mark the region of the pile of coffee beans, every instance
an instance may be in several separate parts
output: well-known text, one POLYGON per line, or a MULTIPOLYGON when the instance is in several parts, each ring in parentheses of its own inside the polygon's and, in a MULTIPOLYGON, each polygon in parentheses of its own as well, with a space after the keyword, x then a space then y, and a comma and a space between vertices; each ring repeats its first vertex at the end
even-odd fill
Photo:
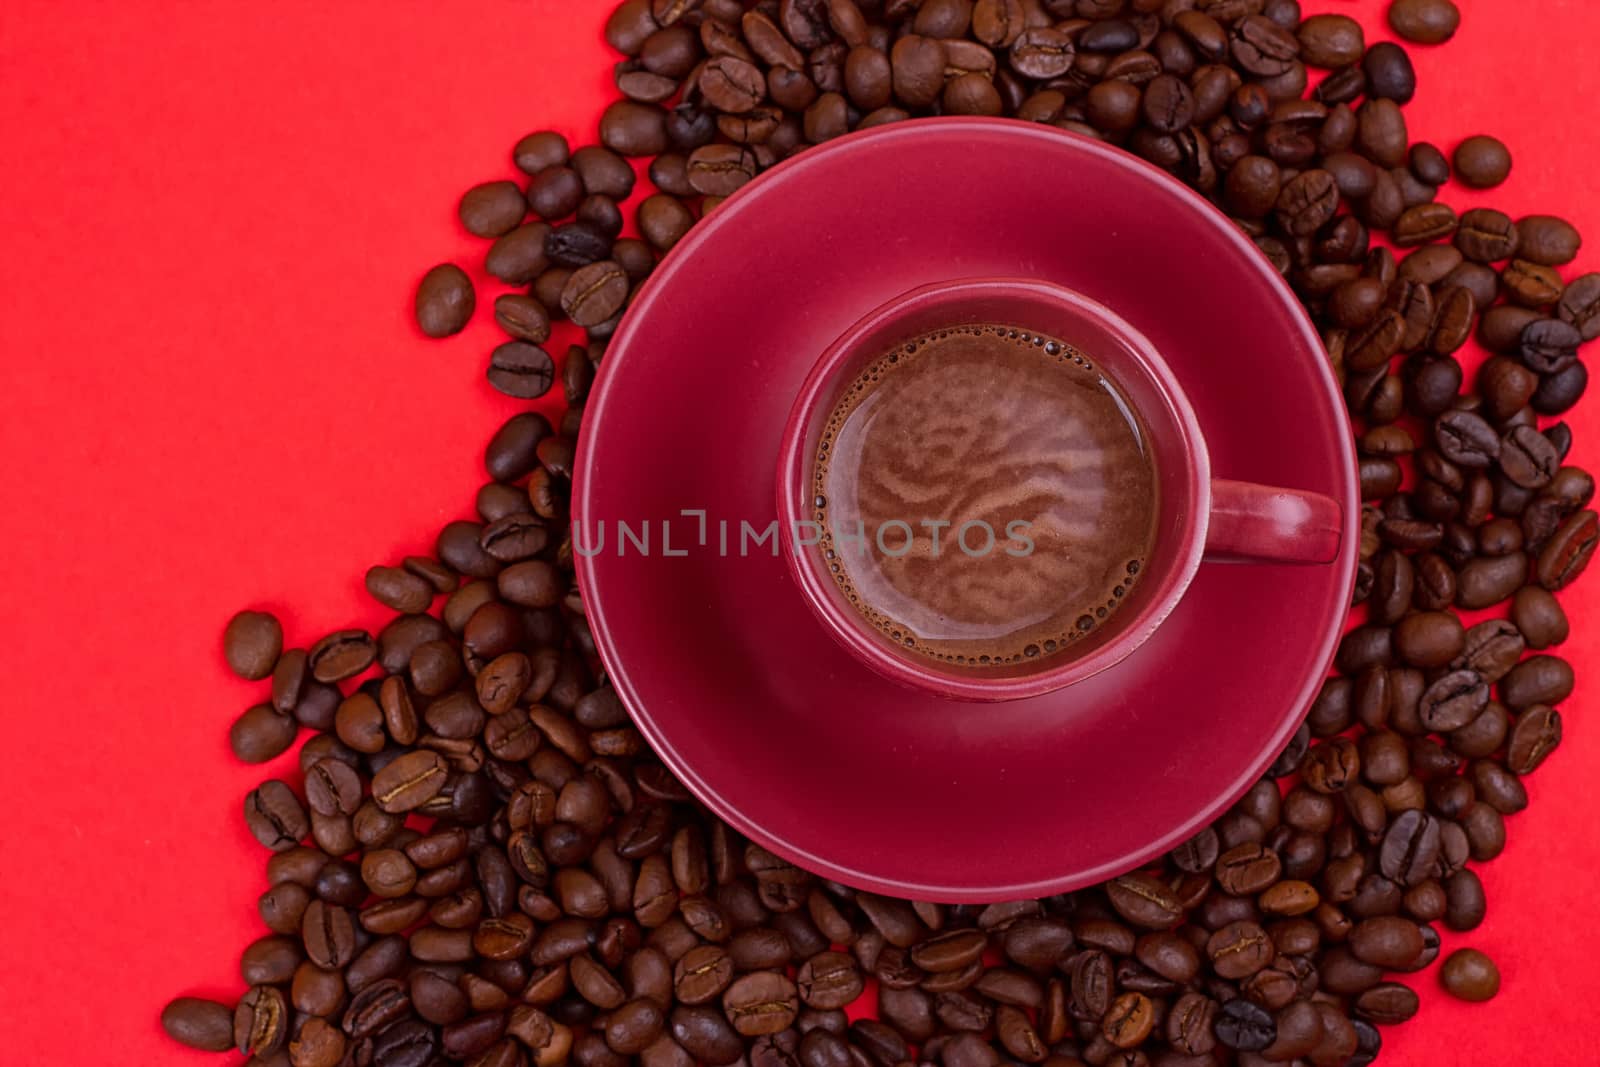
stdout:
MULTIPOLYGON (((485 270, 508 287, 492 309, 508 338, 490 357, 489 381, 514 397, 542 396, 559 376, 546 346, 561 319, 587 332, 562 358, 565 416, 516 415, 489 442, 478 520, 446 525, 432 555, 372 569, 367 588, 397 616, 376 634, 351 629, 289 650, 273 618, 245 612, 226 629, 228 664, 271 690, 233 725, 238 757, 266 762, 312 731, 299 753, 303 787, 272 779, 245 798, 245 822, 272 855, 259 911, 269 932, 240 958, 248 992, 235 1007, 182 997, 162 1014, 169 1034, 194 1048, 241 1050, 254 1065, 577 1067, 880 1067, 1366 1065, 1378 1055, 1381 1031, 1418 1011, 1407 977, 1434 963, 1444 929, 1472 931, 1487 907, 1473 864, 1498 855, 1531 775, 1560 743, 1573 668, 1554 653, 1570 626, 1554 595, 1585 570, 1600 537, 1591 475, 1565 463, 1572 435, 1559 421, 1588 384, 1580 347, 1600 334, 1600 274, 1567 277, 1581 238, 1563 219, 1454 209, 1438 197, 1447 181, 1491 188, 1512 168, 1503 143, 1475 136, 1451 152, 1409 138, 1403 108, 1416 89, 1408 54, 1339 14, 1305 18, 1290 0, 630 0, 607 23, 621 99, 604 112, 597 146, 535 132, 512 150, 528 183, 487 182, 461 198, 462 225, 492 241, 485 270), (1280 270, 1318 324, 1357 429, 1364 510, 1356 616, 1330 678, 1286 752, 1226 815, 1155 865, 1072 895, 975 907, 892 900, 820 879, 741 839, 693 800, 651 753, 601 673, 573 578, 566 500, 587 388, 635 289, 696 220, 770 164, 848 131, 926 114, 1003 114, 1113 141, 1214 199, 1280 270), (638 158, 646 158, 653 191, 631 209, 639 237, 622 236, 638 158), (1493 354, 1468 385, 1459 355, 1474 336, 1493 354)), ((446 264, 427 273, 415 297, 418 325, 431 337, 460 331, 477 305, 470 275, 446 264)), ((1395 0, 1389 21, 1404 40, 1436 44, 1455 33, 1461 16, 1450 0, 1395 0)), ((1462 948, 1438 968, 1441 986, 1467 1001, 1492 998, 1500 981, 1492 959, 1462 948)))

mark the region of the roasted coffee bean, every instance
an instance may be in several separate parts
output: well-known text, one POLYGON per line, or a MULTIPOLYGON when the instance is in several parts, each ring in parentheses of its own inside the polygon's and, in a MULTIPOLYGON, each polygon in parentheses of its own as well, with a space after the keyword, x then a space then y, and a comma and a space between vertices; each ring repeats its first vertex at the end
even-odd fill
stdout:
POLYGON ((234 1012, 218 1002, 192 997, 181 997, 168 1002, 161 1014, 161 1025, 168 1035, 183 1045, 200 1050, 215 1052, 226 1051, 234 1047, 234 1012))
POLYGON ((1457 230, 1458 220, 1454 211, 1447 205, 1435 203, 1423 203, 1406 209, 1395 223, 1395 243, 1401 247, 1409 247, 1451 237, 1457 230))
POLYGON ((224 633, 224 654, 230 668, 238 676, 247 680, 261 680, 271 676, 282 651, 283 637, 281 626, 274 616, 260 611, 244 611, 235 615, 228 623, 224 633))
POLYGON ((1559 712, 1545 705, 1532 705, 1519 715, 1509 737, 1506 756, 1506 767, 1514 773, 1521 775, 1532 773, 1562 741, 1562 721, 1559 712))
POLYGON ((1518 711, 1537 705, 1553 705, 1568 697, 1574 686, 1574 674, 1570 664, 1558 657, 1542 654, 1526 659, 1513 668, 1500 683, 1501 696, 1508 707, 1518 711))
POLYGON ((1418 710, 1422 724, 1430 731, 1445 732, 1459 728, 1474 719, 1489 701, 1489 686, 1475 670, 1463 669, 1449 672, 1438 679, 1423 693, 1418 710))
POLYGON ((1440 981, 1445 991, 1459 999, 1474 1002, 1490 1000, 1499 992, 1500 977, 1497 967, 1489 957, 1475 949, 1459 949, 1446 958, 1440 969, 1440 981))
POLYGON ((1569 411, 1586 389, 1588 380, 1587 367, 1582 363, 1574 363, 1558 372, 1545 376, 1529 404, 1536 413, 1547 415, 1559 415, 1569 411))
POLYGON ((728 1018, 739 1033, 748 1037, 779 1032, 792 1024, 798 1011, 799 996, 795 984, 781 973, 770 971, 757 971, 738 978, 724 993, 722 1002, 728 1018))
POLYGON ((1526 580, 1528 571, 1528 560, 1522 552, 1516 552, 1497 558, 1482 558, 1470 560, 1461 569, 1458 575, 1457 605, 1472 610, 1485 608, 1508 599, 1526 580))
POLYGON ((287 1042, 290 1030, 289 1009, 282 992, 271 986, 256 986, 248 991, 239 1002, 233 1015, 232 1024, 234 1046, 243 1054, 269 1057, 278 1052, 287 1042))
POLYGON ((1406 104, 1414 97, 1416 80, 1409 57, 1403 48, 1390 42, 1379 42, 1368 49, 1362 61, 1362 67, 1365 74, 1369 95, 1375 98, 1390 100, 1399 104, 1406 104))
POLYGON ((1518 252, 1519 232, 1512 220, 1503 213, 1492 209, 1479 208, 1464 212, 1454 237, 1455 246, 1469 259, 1484 264, 1507 260, 1518 252))
MULTIPOLYGON (((605 321, 621 310, 630 290, 630 283, 625 271, 613 261, 605 260, 580 267, 568 280, 562 294, 561 305, 568 318, 579 326, 590 327, 605 321)), ((549 363, 547 355, 544 362, 549 363)))
POLYGON ((1166 929, 1177 923, 1182 918, 1182 910, 1170 889, 1158 880, 1145 875, 1132 874, 1113 879, 1107 886, 1107 894, 1113 906, 1124 919, 1138 926, 1151 929, 1166 929))
MULTIPOLYGON (((581 219, 552 229, 546 238, 545 251, 549 260, 560 268, 576 269, 608 258, 612 251, 614 232, 606 228, 581 219)), ((615 219, 616 228, 620 230, 621 220, 619 211, 615 219)), ((546 271, 541 276, 541 284, 551 272, 546 271)))
POLYGON ((1501 271, 1501 286, 1512 302, 1531 308, 1543 308, 1558 302, 1564 292, 1564 285, 1556 269, 1519 258, 1513 260, 1501 271))
POLYGON ((503 180, 484 183, 473 187, 463 194, 458 206, 458 213, 464 227, 475 236, 489 238, 502 236, 520 224, 528 212, 528 202, 522 191, 515 183, 503 180))
MULTIPOLYGON (((541 131, 526 136, 515 145, 513 151, 513 161, 519 169, 530 175, 536 174, 548 168, 567 164, 570 154, 569 144, 563 136, 552 131, 541 131)), ((607 38, 617 47, 628 54, 637 53, 637 47, 623 48, 622 43, 612 38, 608 28, 607 38)), ((651 24, 650 30, 656 28, 651 24)), ((642 36, 638 43, 642 44, 642 36)))
POLYGON ((419 329, 429 338, 442 338, 459 333, 470 320, 475 308, 475 293, 470 278, 456 264, 444 263, 429 270, 420 281, 415 295, 414 312, 419 329))
POLYGON ((1302 173, 1284 185, 1277 199, 1277 215, 1286 230, 1297 236, 1310 234, 1321 228, 1334 214, 1338 207, 1339 191, 1332 174, 1324 170, 1312 169, 1302 173))
POLYGON ((1454 665, 1467 668, 1477 673, 1486 683, 1499 682, 1516 664, 1524 651, 1525 643, 1515 627, 1504 620, 1488 620, 1473 627, 1466 632, 1461 655, 1454 665))
POLYGON ((1600 274, 1590 273, 1577 278, 1567 285, 1557 308, 1557 317, 1579 329, 1583 340, 1589 341, 1600 335, 1600 274))
POLYGON ((550 356, 538 345, 517 341, 500 345, 492 352, 487 378, 491 385, 504 394, 521 399, 535 399, 547 393, 554 380, 554 366, 550 356))
POLYGON ((1395 647, 1401 658, 1413 666, 1431 668, 1447 665, 1462 652, 1464 645, 1464 630, 1458 617, 1449 612, 1425 612, 1405 617, 1396 627, 1394 633, 1395 647))
POLYGON ((373 799, 381 810, 389 812, 407 812, 421 807, 438 795, 445 785, 448 773, 448 768, 443 757, 433 751, 422 749, 405 754, 388 764, 372 778, 373 799))
POLYGON ((295 847, 307 836, 310 828, 308 818, 298 798, 284 782, 270 779, 248 795, 244 804, 245 821, 253 836, 263 845, 276 852, 282 852, 295 847))
POLYGON ((1379 867, 1385 876, 1403 885, 1414 885, 1430 876, 1440 855, 1440 834, 1438 821, 1423 812, 1410 810, 1397 815, 1385 833, 1379 853, 1379 867))
POLYGON ((269 704, 260 704, 249 709, 234 722, 229 733, 230 746, 235 756, 245 763, 262 763, 270 761, 289 749, 297 736, 299 724, 293 716, 281 713, 269 704))
POLYGON ((1242 1052, 1254 1052, 1267 1048, 1277 1037, 1276 1021, 1267 1011, 1246 999, 1238 998, 1229 1001, 1220 1008, 1213 1026, 1217 1041, 1225 1047, 1242 1052))
POLYGON ((1270 963, 1276 951, 1270 939, 1257 923, 1246 920, 1227 924, 1211 935, 1206 945, 1206 952, 1216 973, 1223 978, 1234 980, 1249 977, 1270 963))
POLYGON ((1488 467, 1500 456, 1500 438, 1482 417, 1470 411, 1457 410, 1445 413, 1436 420, 1434 428, 1435 442, 1443 456, 1460 467, 1475 469, 1488 467))
POLYGON ((1528 262, 1550 266, 1560 266, 1573 261, 1582 243, 1581 238, 1576 229, 1565 220, 1553 216, 1535 215, 1522 218, 1517 224, 1519 235, 1519 254, 1528 262))
POLYGON ((1479 135, 1465 139, 1455 149, 1453 162, 1456 175, 1469 187, 1483 189, 1493 187, 1502 183, 1510 173, 1512 162, 1510 154, 1504 144, 1493 137, 1479 135))
POLYGON ((1398 35, 1406 40, 1422 44, 1439 44, 1451 39, 1460 24, 1460 13, 1453 0, 1396 0, 1388 7, 1388 22, 1398 35))
POLYGON ((1364 34, 1359 23, 1347 16, 1339 15, 1318 15, 1307 18, 1299 24, 1298 33, 1301 60, 1314 66, 1329 68, 1342 67, 1360 60, 1365 50, 1364 34))
POLYGON ((1376 917, 1359 922, 1351 932, 1348 942, 1350 949, 1357 959, 1387 969, 1403 968, 1416 959, 1423 949, 1422 936, 1416 924, 1410 920, 1397 917, 1376 917))

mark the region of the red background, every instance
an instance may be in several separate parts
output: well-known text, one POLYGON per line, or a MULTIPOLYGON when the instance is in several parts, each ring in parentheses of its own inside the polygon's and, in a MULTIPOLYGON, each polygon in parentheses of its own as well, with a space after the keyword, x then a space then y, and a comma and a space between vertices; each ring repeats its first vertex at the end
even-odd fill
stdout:
MULTIPOLYGON (((217 5, 9 0, 0 16, 0 235, 0 501, 0 536, 9 553, 1 656, 8 821, 0 849, 0 1064, 216 1063, 165 1041, 156 1014, 172 994, 238 995, 237 953, 263 932, 255 908, 266 856, 242 827, 239 799, 268 772, 236 764, 227 750, 227 724, 264 690, 229 677, 218 652, 222 622, 245 604, 278 611, 292 644, 381 618, 360 587, 366 566, 426 548, 441 522, 468 514, 487 435, 519 405, 490 391, 480 375, 496 332, 486 316, 445 344, 422 339, 407 314, 416 277, 434 261, 459 258, 481 280, 482 245, 458 228, 453 204, 467 185, 513 174, 508 148, 522 134, 547 125, 586 140, 608 95, 610 56, 599 33, 610 4, 552 0, 444 5, 380 0, 217 5)), ((1600 649, 1600 626, 1588 625, 1564 649, 1586 680, 1566 706, 1567 744, 1530 782, 1532 809, 1510 819, 1506 855, 1482 869, 1491 909, 1481 929, 1445 941, 1482 947, 1501 961, 1505 990, 1489 1008, 1452 1003, 1422 974, 1422 1017, 1386 1033, 1388 1066, 1600 1061, 1593 1011, 1600 989, 1594 894, 1600 875, 1594 767, 1600 759, 1600 685, 1586 676, 1600 649)), ((1422 90, 1407 112, 1413 135, 1450 147, 1468 133, 1498 132, 1517 158, 1511 183, 1490 195, 1445 194, 1452 203, 1565 213, 1596 239, 1578 266, 1600 267, 1600 201, 1593 197, 1600 68, 1592 61, 1600 10, 1577 0, 1472 0, 1454 43, 1415 52, 1422 90)), ((1600 400, 1577 413, 1579 464, 1600 460, 1600 400)), ((1347 10, 1381 36, 1383 1, 1316 0, 1307 10, 1347 10)), ((1563 599, 1574 617, 1600 608, 1600 578, 1592 576, 1563 599)))

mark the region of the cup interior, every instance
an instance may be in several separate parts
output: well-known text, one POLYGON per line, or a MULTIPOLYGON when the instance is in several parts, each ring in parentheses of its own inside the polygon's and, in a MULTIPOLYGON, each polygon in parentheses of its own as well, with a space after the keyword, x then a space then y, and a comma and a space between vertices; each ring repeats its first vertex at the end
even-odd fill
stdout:
POLYGON ((888 302, 853 324, 817 361, 795 402, 780 455, 779 514, 784 547, 793 573, 823 625, 870 666, 894 680, 950 698, 983 701, 1016 699, 1052 691, 1105 669, 1131 654, 1175 607, 1200 562, 1209 503, 1209 462, 1195 417, 1176 380, 1149 342, 1110 310, 1061 286, 1028 279, 967 279, 925 286, 888 302), (824 517, 814 507, 812 473, 829 416, 859 375, 892 348, 930 332, 957 325, 1009 325, 1054 337, 1079 350, 1115 383, 1135 410, 1143 444, 1154 468, 1158 505, 1152 548, 1123 605, 1087 636, 1058 652, 1002 665, 966 666, 937 660, 910 650, 867 621, 845 596, 820 545, 798 534, 824 517))

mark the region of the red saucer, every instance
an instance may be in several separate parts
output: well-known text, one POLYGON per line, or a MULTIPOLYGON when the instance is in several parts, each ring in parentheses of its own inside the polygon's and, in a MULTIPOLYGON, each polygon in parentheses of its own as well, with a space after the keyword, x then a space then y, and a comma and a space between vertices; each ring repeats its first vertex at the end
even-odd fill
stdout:
POLYGON ((1295 729, 1326 671, 1350 601, 1360 507, 1344 406, 1315 334, 1292 295, 1251 243, 1203 200, 1158 170, 1108 146, 1046 127, 1002 120, 939 119, 909 122, 840 139, 773 169, 696 227, 643 290, 609 349, 586 417, 574 503, 586 548, 601 550, 578 564, 587 612, 614 684, 661 758, 713 809, 756 842, 827 877, 885 893, 954 902, 1048 895, 1095 882, 1151 859, 1208 823, 1255 781, 1295 729), (897 687, 858 663, 819 626, 768 540, 739 557, 741 519, 758 532, 775 519, 773 483, 780 434, 797 391, 815 359, 862 313, 919 284, 961 276, 1030 276, 1058 283, 1106 304, 1147 335, 1183 382, 1211 447, 1214 476, 1321 491, 1344 503, 1347 521, 1340 559, 1330 566, 1204 564, 1187 597, 1152 641, 1114 669, 1053 695, 999 705, 958 704, 897 687), (698 545, 699 519, 684 510, 707 512, 706 545, 698 545), (728 553, 719 552, 719 519, 728 521, 728 553), (619 547, 618 519, 635 535, 619 547), (637 547, 647 519, 649 555, 637 547))

